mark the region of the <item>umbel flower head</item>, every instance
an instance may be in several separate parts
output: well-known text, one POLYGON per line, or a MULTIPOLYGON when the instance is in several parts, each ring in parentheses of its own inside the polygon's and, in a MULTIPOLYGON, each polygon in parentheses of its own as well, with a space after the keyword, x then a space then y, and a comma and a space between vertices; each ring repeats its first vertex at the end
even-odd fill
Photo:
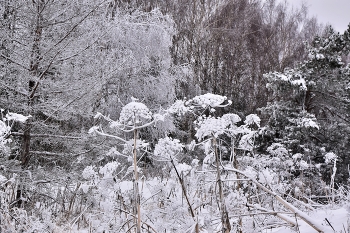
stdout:
POLYGON ((142 103, 138 102, 133 97, 133 101, 124 106, 120 114, 120 118, 119 119, 120 123, 131 125, 135 123, 139 123, 143 121, 144 120, 149 120, 153 117, 150 111, 146 105, 142 103))
POLYGON ((161 138, 158 143, 155 147, 154 154, 156 156, 171 157, 175 156, 178 152, 182 151, 183 147, 184 147, 180 142, 178 139, 173 139, 169 137, 164 137, 166 138, 161 138))
POLYGON ((190 99, 187 104, 191 104, 203 107, 203 108, 210 107, 214 108, 215 107, 224 107, 231 104, 232 102, 229 100, 227 105, 222 105, 222 103, 228 98, 225 96, 223 96, 210 93, 208 93, 206 94, 194 97, 191 101, 190 99))

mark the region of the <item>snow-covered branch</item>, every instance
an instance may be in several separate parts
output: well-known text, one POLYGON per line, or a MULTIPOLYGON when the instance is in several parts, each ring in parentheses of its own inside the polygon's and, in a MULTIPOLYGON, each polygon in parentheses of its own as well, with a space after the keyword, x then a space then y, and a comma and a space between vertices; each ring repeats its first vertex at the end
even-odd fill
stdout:
POLYGON ((252 182, 261 189, 266 192, 273 196, 283 205, 288 209, 290 210, 302 219, 308 224, 316 230, 321 233, 322 233, 326 232, 323 227, 306 214, 291 204, 289 203, 280 196, 274 192, 267 188, 256 180, 245 173, 244 172, 234 168, 227 167, 223 167, 224 170, 238 173, 249 178, 251 182, 252 182))

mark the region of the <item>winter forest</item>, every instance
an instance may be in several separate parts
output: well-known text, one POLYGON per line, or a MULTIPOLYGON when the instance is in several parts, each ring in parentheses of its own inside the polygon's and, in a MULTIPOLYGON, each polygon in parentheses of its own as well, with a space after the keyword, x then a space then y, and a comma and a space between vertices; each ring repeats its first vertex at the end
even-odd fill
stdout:
POLYGON ((61 232, 102 233, 114 232, 129 233, 294 233, 350 233, 350 30, 339 32, 309 16, 307 6, 291 6, 285 1, 265 0, 0 0, 0 233, 24 232, 29 233, 61 232))

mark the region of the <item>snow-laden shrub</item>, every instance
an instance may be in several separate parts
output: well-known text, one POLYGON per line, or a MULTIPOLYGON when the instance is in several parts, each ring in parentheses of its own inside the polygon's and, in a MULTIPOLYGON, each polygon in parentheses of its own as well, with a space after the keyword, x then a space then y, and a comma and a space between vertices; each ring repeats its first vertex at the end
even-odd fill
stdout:
POLYGON ((7 122, 14 121, 24 123, 26 122, 29 117, 31 117, 30 115, 28 116, 24 116, 20 114, 14 113, 8 112, 10 113, 7 113, 4 119, 4 120, 9 121, 7 122))
POLYGON ((247 151, 252 151, 254 148, 255 132, 256 131, 250 131, 242 136, 239 142, 238 150, 239 149, 247 151))

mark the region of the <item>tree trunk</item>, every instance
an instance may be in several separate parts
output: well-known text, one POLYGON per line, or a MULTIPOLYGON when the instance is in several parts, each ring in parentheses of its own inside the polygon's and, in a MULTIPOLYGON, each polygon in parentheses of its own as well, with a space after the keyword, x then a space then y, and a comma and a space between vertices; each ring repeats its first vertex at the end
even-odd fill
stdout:
POLYGON ((22 148, 21 159, 22 167, 27 167, 29 163, 30 157, 30 144, 31 136, 30 138, 31 124, 31 120, 32 119, 28 118, 25 124, 25 127, 23 137, 22 148))
MULTIPOLYGON (((34 33, 33 31, 34 36, 31 54, 30 65, 30 72, 32 76, 39 76, 40 52, 40 45, 42 37, 42 8, 44 7, 45 1, 40 0, 33 3, 36 4, 36 17, 35 22, 34 33)), ((21 157, 22 167, 28 166, 30 159, 30 152, 31 130, 32 125, 31 123, 31 119, 28 119, 25 124, 25 129, 24 129, 22 149, 21 157)), ((37 83, 32 80, 28 80, 28 114, 32 116, 32 109, 34 100, 34 96, 36 89, 37 83)))

